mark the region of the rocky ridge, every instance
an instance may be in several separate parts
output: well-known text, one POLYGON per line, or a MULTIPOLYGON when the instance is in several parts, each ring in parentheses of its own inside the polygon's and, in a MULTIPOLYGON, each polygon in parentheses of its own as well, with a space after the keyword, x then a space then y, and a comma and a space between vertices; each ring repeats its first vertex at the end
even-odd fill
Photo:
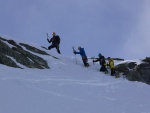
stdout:
POLYGON ((42 55, 47 55, 51 56, 49 54, 44 51, 41 50, 37 48, 31 46, 27 44, 21 43, 17 44, 14 40, 8 40, 1 37, 0 38, 0 64, 3 64, 8 66, 17 68, 21 68, 23 69, 22 67, 17 64, 18 63, 25 66, 29 68, 45 69, 49 69, 50 67, 48 65, 47 61, 37 55, 34 54, 34 53, 42 55))
POLYGON ((126 78, 130 81, 136 81, 143 82, 149 84, 150 84, 150 58, 148 57, 144 58, 146 59, 142 59, 140 64, 138 64, 135 62, 128 62, 122 63, 118 65, 116 65, 116 70, 117 70, 125 75, 126 78))

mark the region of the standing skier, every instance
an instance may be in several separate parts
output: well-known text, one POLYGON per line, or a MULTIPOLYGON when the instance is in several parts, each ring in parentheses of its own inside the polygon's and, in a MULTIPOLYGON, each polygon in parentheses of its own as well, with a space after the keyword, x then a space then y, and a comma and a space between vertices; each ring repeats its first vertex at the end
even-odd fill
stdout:
POLYGON ((100 53, 98 54, 99 58, 95 60, 92 61, 94 62, 98 62, 98 60, 101 66, 100 71, 107 73, 108 73, 107 69, 106 68, 106 64, 105 57, 100 53))
POLYGON ((109 57, 107 58, 108 60, 107 66, 110 68, 111 72, 111 76, 114 76, 116 72, 115 69, 114 62, 112 58, 109 57))
POLYGON ((47 40, 50 44, 51 43, 53 44, 49 46, 48 49, 51 50, 52 48, 56 48, 56 49, 59 54, 61 54, 59 48, 60 41, 60 37, 58 35, 57 36, 55 32, 52 32, 52 37, 49 41, 48 37, 47 40))
POLYGON ((82 60, 84 64, 85 67, 88 67, 89 66, 88 61, 84 48, 78 47, 79 52, 76 52, 74 49, 74 54, 80 54, 82 58, 82 60))

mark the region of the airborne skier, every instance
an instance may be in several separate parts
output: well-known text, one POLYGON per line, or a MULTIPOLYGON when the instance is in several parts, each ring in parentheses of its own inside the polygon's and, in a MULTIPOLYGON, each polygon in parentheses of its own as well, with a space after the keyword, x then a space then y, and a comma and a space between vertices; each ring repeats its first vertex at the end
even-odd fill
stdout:
POLYGON ((59 49, 60 39, 61 38, 57 35, 56 34, 55 32, 52 32, 52 38, 49 40, 47 36, 47 40, 50 44, 51 43, 53 44, 49 46, 48 49, 51 50, 52 48, 56 48, 57 51, 60 55, 61 53, 59 49))

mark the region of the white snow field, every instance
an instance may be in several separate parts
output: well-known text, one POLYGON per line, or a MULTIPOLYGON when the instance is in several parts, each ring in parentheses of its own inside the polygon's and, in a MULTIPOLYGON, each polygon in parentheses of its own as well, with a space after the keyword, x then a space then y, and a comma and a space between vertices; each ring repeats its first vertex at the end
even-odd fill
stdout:
POLYGON ((101 72, 99 72, 100 65, 97 62, 94 66, 92 62, 93 61, 89 61, 90 65, 88 68, 84 67, 79 54, 77 57, 77 66, 76 64, 74 55, 72 56, 59 55, 53 50, 47 52, 61 59, 59 60, 55 59, 50 56, 39 55, 45 59, 46 59, 51 69, 42 69, 44 70, 36 69, 31 69, 21 66, 25 69, 19 69, 5 66, 0 64, 0 113, 150 113, 150 86, 144 83, 138 82, 132 82, 127 80, 121 76, 120 78, 115 78, 108 74, 104 74, 101 72))

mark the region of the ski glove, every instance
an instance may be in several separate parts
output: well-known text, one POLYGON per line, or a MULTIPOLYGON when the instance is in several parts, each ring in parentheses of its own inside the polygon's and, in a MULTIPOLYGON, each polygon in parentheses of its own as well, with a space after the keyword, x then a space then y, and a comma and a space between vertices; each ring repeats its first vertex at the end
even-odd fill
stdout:
POLYGON ((75 49, 73 53, 76 54, 77 52, 76 53, 75 49))

